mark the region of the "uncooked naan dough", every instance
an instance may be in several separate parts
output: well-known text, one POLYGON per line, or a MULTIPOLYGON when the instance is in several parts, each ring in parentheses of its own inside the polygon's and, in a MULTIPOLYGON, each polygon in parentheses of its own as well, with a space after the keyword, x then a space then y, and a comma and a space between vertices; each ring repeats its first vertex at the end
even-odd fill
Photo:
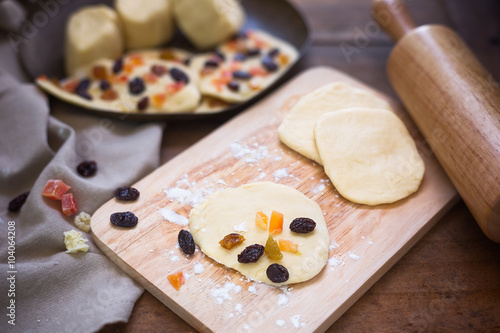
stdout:
POLYGON ((328 257, 329 243, 329 237, 323 214, 318 204, 296 190, 286 186, 269 182, 259 182, 223 190, 213 194, 191 211, 189 218, 190 230, 196 243, 206 255, 230 268, 234 268, 252 280, 260 281, 274 285, 281 285, 302 282, 310 279, 319 273, 325 265, 328 257), (283 232, 273 235, 275 241, 282 239, 290 240, 299 244, 298 250, 302 255, 282 251, 283 258, 279 260, 270 260, 265 253, 256 263, 241 264, 237 260, 238 254, 249 245, 258 244, 265 246, 269 233, 255 224, 255 216, 258 211, 262 211, 269 217, 273 210, 283 213, 284 217, 283 232), (302 234, 291 232, 289 226, 292 220, 298 217, 307 217, 313 219, 316 223, 316 228, 312 233, 302 234), (286 267, 289 273, 289 280, 283 283, 274 283, 269 280, 266 274, 267 267, 273 263, 278 263, 286 267), (241 233, 246 239, 243 243, 229 250, 222 247, 219 243, 226 235, 236 232, 241 233))
POLYGON ((319 117, 326 113, 332 112, 342 109, 356 107, 365 107, 392 110, 388 103, 374 94, 366 90, 357 88, 348 84, 341 82, 337 82, 322 87, 307 95, 303 96, 284 118, 278 130, 280 140, 289 147, 306 157, 322 165, 322 162, 317 150, 314 138, 314 127, 319 117))
POLYGON ((414 142, 402 121, 393 113, 384 109, 352 108, 322 115, 318 120, 314 132, 317 147, 326 172, 338 192, 348 200, 361 204, 374 205, 394 202, 408 196, 417 190, 421 183, 425 168, 424 163, 417 150, 414 142))

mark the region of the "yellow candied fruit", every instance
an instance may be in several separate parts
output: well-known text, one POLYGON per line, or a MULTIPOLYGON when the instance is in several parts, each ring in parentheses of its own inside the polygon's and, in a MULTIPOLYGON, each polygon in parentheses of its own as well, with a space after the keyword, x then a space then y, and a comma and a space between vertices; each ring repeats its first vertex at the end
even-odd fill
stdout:
POLYGON ((255 220, 255 224, 261 228, 261 229, 266 230, 268 229, 268 218, 262 211, 258 211, 256 214, 255 220))
POLYGON ((270 236, 269 236, 266 243, 265 249, 264 251, 269 258, 273 260, 279 260, 283 258, 283 256, 278 245, 274 239, 270 236))

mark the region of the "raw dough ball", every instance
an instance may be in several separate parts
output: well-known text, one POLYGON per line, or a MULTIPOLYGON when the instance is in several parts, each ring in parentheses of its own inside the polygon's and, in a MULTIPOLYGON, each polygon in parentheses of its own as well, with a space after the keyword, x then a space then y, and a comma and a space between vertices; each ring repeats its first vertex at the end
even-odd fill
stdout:
POLYGON ((115 0, 115 7, 119 16, 122 21, 124 32, 126 48, 130 49, 150 47, 154 47, 166 43, 172 38, 174 31, 174 27, 172 13, 172 4, 171 0, 149 0, 145 1, 129 0, 115 0))
POLYGON ((182 31, 191 42, 199 49, 208 49, 214 47, 237 32, 243 24, 245 19, 245 15, 243 9, 237 0, 175 0, 174 5, 174 13, 176 21, 182 31))
POLYGON ((103 58, 115 59, 120 57, 124 49, 124 44, 119 20, 118 16, 114 10, 104 5, 86 6, 72 14, 69 20, 66 30, 65 51, 66 71, 67 75, 73 75, 76 70, 96 60, 103 58))
POLYGON ((307 95, 303 96, 284 118, 278 129, 279 136, 281 141, 288 146, 306 157, 322 165, 322 162, 317 150, 314 138, 314 127, 319 117, 324 114, 342 109, 356 107, 366 107, 392 110, 388 103, 371 92, 357 88, 342 82, 336 82, 320 88, 307 95))
POLYGON ((394 113, 381 109, 353 108, 325 114, 318 119, 314 133, 318 150, 326 172, 338 192, 348 200, 358 203, 370 205, 375 205, 394 202, 410 195, 418 189, 424 175, 425 165, 418 152, 415 144, 404 124, 394 113))
POLYGON ((230 268, 234 268, 251 279, 274 285, 281 285, 302 282, 310 279, 319 273, 325 265, 328 257, 329 237, 323 214, 318 204, 308 198, 300 192, 287 186, 268 182, 258 182, 216 192, 192 210, 189 217, 190 229, 196 243, 206 255, 230 268), (299 244, 298 250, 302 255, 282 251, 283 258, 279 260, 270 260, 265 253, 256 263, 242 264, 237 261, 238 254, 249 245, 258 244, 265 246, 269 233, 255 224, 255 216, 258 211, 263 211, 269 218, 273 210, 283 213, 284 217, 283 231, 272 236, 276 242, 280 239, 289 240, 299 244), (289 226, 292 220, 298 217, 307 217, 313 219, 316 223, 316 227, 313 232, 306 234, 291 233, 289 226), (267 267, 273 263, 278 263, 286 267, 289 273, 289 279, 283 283, 274 283, 269 280, 266 274, 267 267), (240 232, 246 239, 243 243, 229 250, 224 249, 219 243, 227 234, 240 232))

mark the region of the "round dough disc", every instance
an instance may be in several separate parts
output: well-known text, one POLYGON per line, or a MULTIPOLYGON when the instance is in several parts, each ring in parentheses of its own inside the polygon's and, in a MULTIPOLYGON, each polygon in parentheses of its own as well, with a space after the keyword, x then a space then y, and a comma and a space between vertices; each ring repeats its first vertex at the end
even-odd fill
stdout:
POLYGON ((425 166, 408 131, 403 123, 394 113, 382 109, 352 108, 326 114, 320 117, 317 122, 314 133, 317 147, 324 165, 325 171, 340 194, 349 200, 358 203, 370 205, 375 205, 394 202, 410 195, 418 189, 423 177, 425 166))
POLYGON ((319 117, 326 113, 348 108, 357 107, 366 107, 392 110, 389 104, 384 100, 369 91, 357 88, 342 82, 337 82, 322 87, 307 95, 303 96, 284 118, 278 130, 280 140, 289 147, 306 157, 315 161, 320 164, 323 164, 317 150, 314 138, 314 127, 319 117))
POLYGON ((267 283, 273 285, 282 285, 301 282, 310 279, 319 273, 325 265, 328 257, 329 237, 323 214, 318 204, 308 198, 300 192, 287 186, 268 182, 259 182, 244 185, 240 187, 227 189, 214 193, 191 211, 189 219, 190 230, 196 243, 206 255, 230 268, 236 269, 250 279, 267 283), (302 255, 282 251, 283 258, 279 260, 270 260, 265 253, 256 263, 241 264, 237 261, 237 257, 248 245, 259 244, 265 246, 269 233, 255 224, 255 216, 258 211, 263 211, 269 218, 273 210, 280 212, 284 215, 283 231, 272 236, 277 243, 279 239, 290 240, 299 245, 298 250, 302 255), (307 234, 302 234, 291 232, 289 226, 292 220, 298 217, 307 217, 313 219, 316 223, 315 230, 307 234), (289 280, 283 283, 274 283, 269 280, 266 274, 267 267, 273 263, 278 263, 286 267, 289 273, 289 280), (235 232, 241 233, 246 239, 243 243, 229 250, 222 247, 219 243, 226 235, 235 232))

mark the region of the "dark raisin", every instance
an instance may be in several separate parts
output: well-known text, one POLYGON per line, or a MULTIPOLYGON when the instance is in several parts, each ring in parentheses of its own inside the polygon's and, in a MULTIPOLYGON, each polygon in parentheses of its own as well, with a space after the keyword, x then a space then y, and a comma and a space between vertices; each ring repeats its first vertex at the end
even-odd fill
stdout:
POLYGON ((145 89, 145 84, 144 82, 141 78, 137 77, 129 81, 129 90, 130 94, 134 95, 138 95, 142 93, 145 89))
POLYGON ((89 177, 94 176, 97 170, 97 165, 96 161, 82 161, 77 167, 77 172, 83 177, 89 177))
POLYGON ((191 62, 191 58, 189 57, 187 58, 183 61, 183 63, 184 65, 189 66, 191 62))
POLYGON ((183 229, 179 231, 178 238, 178 242, 181 249, 185 254, 189 255, 194 253, 195 251, 195 243, 193 238, 190 232, 186 230, 183 229))
POLYGON ((273 263, 267 268, 266 273, 267 276, 272 282, 277 283, 281 283, 287 281, 289 278, 289 273, 286 267, 276 263, 273 263))
POLYGON ((20 209, 24 204, 30 192, 31 191, 27 191, 14 198, 14 199, 9 202, 8 207, 8 211, 11 212, 16 212, 20 210, 20 209))
POLYGON ((265 247, 262 245, 258 244, 254 244, 247 247, 239 254, 238 253, 237 259, 239 263, 253 263, 257 262, 260 257, 264 254, 265 247))
POLYGON ((239 83, 235 81, 230 81, 227 85, 227 86, 231 91, 238 92, 240 87, 239 83))
POLYGON ((233 59, 234 61, 238 61, 241 62, 245 60, 246 59, 246 55, 242 53, 236 53, 233 59))
POLYGON ((111 83, 110 85, 109 81, 105 80, 101 80, 99 84, 99 88, 103 91, 105 91, 111 88, 111 83))
POLYGON ((247 38, 248 36, 246 31, 239 31, 234 37, 233 39, 238 39, 243 40, 247 38))
POLYGON ((316 226, 316 222, 309 218, 303 217, 298 217, 300 218, 296 218, 291 222, 290 226, 290 230, 293 232, 300 233, 308 233, 312 232, 315 228, 316 226))
POLYGON ((205 61, 204 66, 204 67, 211 68, 215 68, 219 67, 219 62, 215 60, 211 59, 209 59, 205 61))
POLYGON ((116 74, 122 71, 123 67, 123 59, 121 58, 117 60, 116 60, 113 65, 112 68, 113 73, 116 74))
POLYGON ((124 201, 134 201, 138 199, 140 195, 140 192, 136 189, 132 187, 128 186, 124 187, 122 187, 118 188, 115 192, 115 197, 117 200, 124 201))
POLYGON ((149 99, 147 96, 143 98, 137 103, 137 107, 138 111, 144 111, 149 105, 149 99))
POLYGON ((74 92, 81 97, 86 99, 88 100, 92 100, 92 98, 90 94, 88 92, 89 86, 90 88, 90 80, 86 78, 80 81, 76 87, 74 92))
POLYGON ((240 70, 239 70, 232 72, 232 77, 236 79, 244 80, 248 80, 252 78, 252 75, 248 72, 240 70))
POLYGON ((261 59, 261 63, 262 65, 267 71, 272 72, 276 71, 278 68, 278 66, 271 57, 267 56, 265 56, 261 59))
POLYGON ((257 48, 252 48, 254 49, 249 49, 246 54, 247 57, 252 57, 260 55, 261 51, 261 50, 257 48))
POLYGON ((162 76, 168 73, 168 68, 162 65, 152 65, 151 70, 151 72, 157 76, 162 76))
POLYGON ((183 71, 175 67, 170 70, 170 74, 173 80, 177 82, 183 82, 186 84, 190 83, 189 82, 189 77, 183 71))
POLYGON ((214 52, 215 56, 221 60, 221 61, 225 61, 226 58, 224 54, 218 50, 215 50, 214 52))
POLYGON ((128 211, 126 212, 120 212, 114 213, 110 216, 110 220, 112 224, 119 227, 132 228, 136 226, 138 222, 138 218, 132 212, 128 211))
POLYGON ((280 52, 281 51, 277 48, 275 48, 271 49, 268 53, 268 56, 272 58, 273 58, 279 54, 280 52))

